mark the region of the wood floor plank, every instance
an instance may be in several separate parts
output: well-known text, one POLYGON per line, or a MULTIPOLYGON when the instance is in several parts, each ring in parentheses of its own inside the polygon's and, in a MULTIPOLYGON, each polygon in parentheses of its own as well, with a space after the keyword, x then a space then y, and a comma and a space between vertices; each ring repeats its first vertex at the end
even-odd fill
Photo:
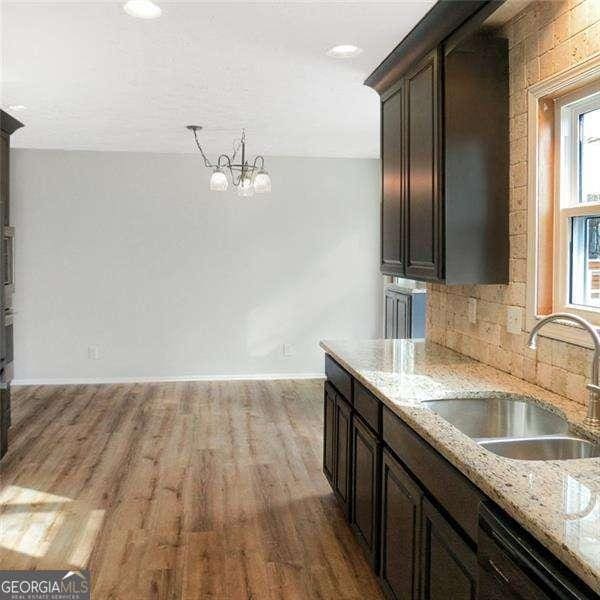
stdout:
POLYGON ((91 569, 94 600, 299 599, 382 599, 380 589, 347 524, 322 473, 322 382, 316 381, 228 381, 76 386, 33 386, 14 389, 9 452, 0 464, 0 564, 6 569, 91 569))

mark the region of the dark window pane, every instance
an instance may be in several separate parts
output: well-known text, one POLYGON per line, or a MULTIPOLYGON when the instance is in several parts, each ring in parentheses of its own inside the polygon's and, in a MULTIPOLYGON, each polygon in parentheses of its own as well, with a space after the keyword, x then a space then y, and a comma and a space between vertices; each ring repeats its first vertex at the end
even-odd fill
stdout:
POLYGON ((571 288, 570 301, 574 304, 593 307, 600 307, 600 216, 580 216, 571 219, 572 244, 571 249, 571 288))

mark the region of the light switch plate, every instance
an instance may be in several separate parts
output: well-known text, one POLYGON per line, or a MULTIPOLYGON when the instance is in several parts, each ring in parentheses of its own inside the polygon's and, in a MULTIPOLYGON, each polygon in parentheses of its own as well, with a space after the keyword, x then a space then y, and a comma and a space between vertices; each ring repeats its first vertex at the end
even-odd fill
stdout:
POLYGON ((292 356, 295 352, 295 347, 291 344, 283 344, 283 355, 287 357, 292 356))
POLYGON ((509 306, 507 309, 507 331, 512 334, 519 334, 522 332, 523 320, 523 310, 521 307, 513 306, 509 306))
POLYGON ((470 324, 475 324, 477 319, 477 298, 468 298, 468 319, 470 324))

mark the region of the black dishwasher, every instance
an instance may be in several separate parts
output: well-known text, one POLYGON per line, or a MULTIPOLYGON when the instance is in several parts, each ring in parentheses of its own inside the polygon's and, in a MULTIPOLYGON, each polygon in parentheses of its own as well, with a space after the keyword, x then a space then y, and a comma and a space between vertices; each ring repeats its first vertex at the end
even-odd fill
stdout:
POLYGON ((509 518, 498 511, 481 504, 479 515, 478 546, 478 600, 598 600, 600 597, 578 579, 561 563, 526 532, 509 518))

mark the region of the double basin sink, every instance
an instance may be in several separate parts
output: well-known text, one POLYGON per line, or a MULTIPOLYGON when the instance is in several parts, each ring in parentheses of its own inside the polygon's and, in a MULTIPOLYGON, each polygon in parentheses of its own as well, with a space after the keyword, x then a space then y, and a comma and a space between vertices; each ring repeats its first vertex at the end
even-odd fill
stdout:
POLYGON ((432 400, 423 402, 423 406, 438 414, 455 427, 488 450, 506 458, 521 460, 562 460, 600 457, 600 445, 570 434, 570 427, 568 422, 560 416, 526 398, 509 396, 503 397, 467 398, 432 400))

